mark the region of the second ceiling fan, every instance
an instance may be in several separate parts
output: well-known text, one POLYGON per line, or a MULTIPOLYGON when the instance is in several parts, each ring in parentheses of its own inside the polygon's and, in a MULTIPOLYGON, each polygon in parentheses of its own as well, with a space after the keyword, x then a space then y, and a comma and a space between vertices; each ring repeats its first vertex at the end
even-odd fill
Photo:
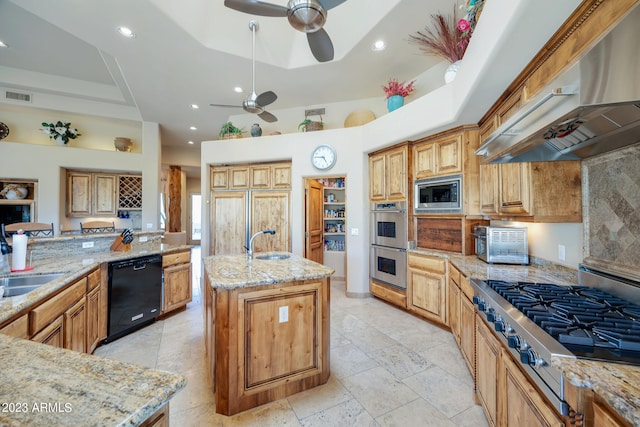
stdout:
MULTIPOLYGON (((249 21, 249 27, 252 32, 252 91, 248 98, 243 101, 242 108, 247 112, 257 114, 262 119, 269 123, 276 122, 277 118, 271 113, 265 110, 264 107, 276 101, 277 95, 272 91, 267 91, 262 93, 258 96, 255 91, 255 35, 258 28, 258 23, 254 20, 249 21)), ((218 107, 227 107, 236 108, 239 106, 224 104, 210 104, 211 106, 218 107)))
POLYGON ((306 33, 308 42, 313 55, 320 62, 326 62, 332 60, 334 56, 334 50, 332 42, 327 32, 323 29, 327 16, 327 11, 345 2, 347 0, 289 0, 287 7, 258 0, 225 0, 225 6, 235 10, 254 15, 274 17, 287 17, 291 25, 297 30, 306 33))

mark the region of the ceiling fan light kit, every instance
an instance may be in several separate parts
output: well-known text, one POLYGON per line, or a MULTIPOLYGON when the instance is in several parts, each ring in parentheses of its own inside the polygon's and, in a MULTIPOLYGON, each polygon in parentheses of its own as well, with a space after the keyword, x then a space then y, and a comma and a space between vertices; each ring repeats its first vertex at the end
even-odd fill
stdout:
POLYGON ((347 0, 289 0, 287 7, 256 0, 225 0, 225 6, 235 10, 253 15, 276 17, 287 17, 292 27, 299 31, 306 33, 309 46, 314 57, 320 62, 332 61, 334 57, 334 49, 331 39, 323 27, 326 22, 327 11, 345 2, 347 0))

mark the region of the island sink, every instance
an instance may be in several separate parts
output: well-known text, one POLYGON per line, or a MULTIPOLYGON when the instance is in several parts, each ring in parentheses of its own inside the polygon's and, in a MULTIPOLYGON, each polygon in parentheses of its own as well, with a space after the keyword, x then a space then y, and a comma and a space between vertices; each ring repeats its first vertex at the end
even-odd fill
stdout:
POLYGON ((255 258, 261 260, 280 260, 289 259, 291 255, 287 254, 266 254, 262 255, 256 255, 255 258))

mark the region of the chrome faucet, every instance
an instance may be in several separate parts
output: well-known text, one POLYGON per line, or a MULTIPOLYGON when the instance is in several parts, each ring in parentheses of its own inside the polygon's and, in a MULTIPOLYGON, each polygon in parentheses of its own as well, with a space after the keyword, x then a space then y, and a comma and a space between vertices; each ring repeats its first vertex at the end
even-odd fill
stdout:
POLYGON ((250 257, 254 256, 253 255, 253 242, 255 238, 259 235, 264 234, 269 234, 273 235, 276 233, 275 230, 271 229, 267 229, 258 232, 254 234, 251 238, 249 243, 249 247, 247 249, 247 255, 250 257))

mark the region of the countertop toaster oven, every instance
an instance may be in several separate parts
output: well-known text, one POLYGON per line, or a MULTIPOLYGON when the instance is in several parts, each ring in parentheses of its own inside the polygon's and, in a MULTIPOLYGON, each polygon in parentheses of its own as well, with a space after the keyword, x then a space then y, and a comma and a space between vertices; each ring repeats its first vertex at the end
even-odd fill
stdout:
POLYGON ((516 264, 527 265, 529 262, 528 249, 528 228, 506 227, 480 226, 475 226, 473 235, 475 238, 475 250, 478 258, 490 264, 496 263, 501 264, 516 264))

